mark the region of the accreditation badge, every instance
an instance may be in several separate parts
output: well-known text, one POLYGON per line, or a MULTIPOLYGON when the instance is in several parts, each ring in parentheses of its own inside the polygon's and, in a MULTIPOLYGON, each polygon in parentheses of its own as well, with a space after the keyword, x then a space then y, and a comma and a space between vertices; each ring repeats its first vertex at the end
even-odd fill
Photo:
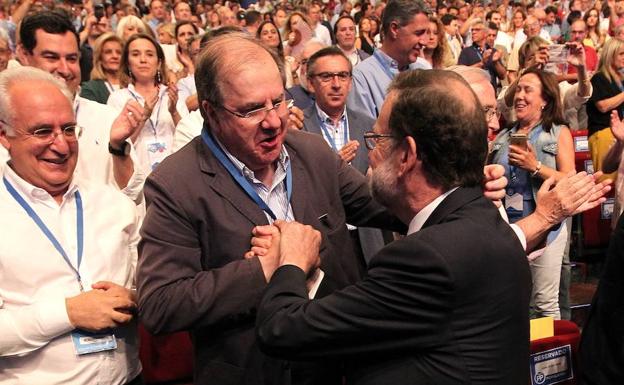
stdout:
POLYGON ((116 338, 112 332, 104 333, 94 333, 76 329, 71 334, 72 341, 77 355, 81 355, 105 351, 111 350, 115 350, 117 346, 116 338))

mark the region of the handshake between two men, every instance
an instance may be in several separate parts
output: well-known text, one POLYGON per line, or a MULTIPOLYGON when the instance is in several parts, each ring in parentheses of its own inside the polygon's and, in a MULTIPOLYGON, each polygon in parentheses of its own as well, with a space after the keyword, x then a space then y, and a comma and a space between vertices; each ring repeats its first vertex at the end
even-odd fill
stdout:
MULTIPOLYGON (((526 237, 526 250, 527 254, 541 245, 550 229, 559 224, 566 218, 592 209, 605 201, 604 195, 611 190, 611 179, 597 183, 603 173, 599 172, 589 176, 586 172, 571 173, 556 184, 553 178, 546 179, 537 194, 537 207, 533 214, 516 223, 526 237)), ((246 258, 259 257, 267 283, 276 269, 285 265, 293 265, 299 267, 309 278, 320 265, 319 249, 321 242, 321 233, 311 226, 295 222, 289 222, 278 220, 271 225, 257 226, 253 229, 250 251, 245 254, 246 258)), ((507 181, 500 167, 486 169, 490 175, 486 175, 485 196, 499 206, 500 200, 504 197, 507 181)))

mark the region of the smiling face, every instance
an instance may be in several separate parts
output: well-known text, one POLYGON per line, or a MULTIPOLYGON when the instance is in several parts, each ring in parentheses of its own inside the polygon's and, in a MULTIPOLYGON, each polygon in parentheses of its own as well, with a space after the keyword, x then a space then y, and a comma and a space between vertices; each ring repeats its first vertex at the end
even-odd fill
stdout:
POLYGON ((54 196, 65 192, 71 180, 76 164, 78 152, 78 142, 68 142, 60 132, 62 128, 76 124, 71 103, 60 91, 57 87, 49 83, 38 81, 24 81, 13 85, 9 89, 13 113, 12 126, 14 132, 7 136, 6 128, 0 129, 0 142, 8 151, 11 157, 11 166, 18 175, 29 183, 45 190, 54 196), (33 131, 42 128, 51 128, 58 134, 51 144, 31 136, 33 131))
POLYGON ((274 48, 279 46, 279 37, 278 32, 274 25, 270 23, 264 24, 260 33, 260 40, 262 41, 270 47, 274 48))
POLYGON ((522 123, 537 123, 541 118, 543 108, 547 105, 542 95, 542 85, 540 80, 537 75, 530 73, 520 77, 514 97, 514 107, 518 121, 522 123))
POLYGON ((428 28, 429 30, 429 22, 428 17, 424 14, 416 14, 409 24, 402 26, 396 25, 395 29, 392 25, 390 34, 394 34, 393 45, 397 57, 392 57, 398 62, 400 67, 408 65, 415 62, 419 56, 422 48, 426 45, 429 39, 428 28))
POLYGON ((32 53, 20 49, 21 55, 20 57, 22 64, 35 67, 43 70, 65 81, 69 89, 74 93, 76 92, 80 83, 81 77, 78 46, 75 35, 69 31, 63 34, 56 34, 48 33, 41 29, 37 29, 35 33, 37 43, 32 53))
POLYGON ((242 64, 236 62, 236 58, 225 57, 223 68, 236 68, 229 71, 225 70, 220 78, 223 80, 220 86, 222 93, 223 106, 212 105, 207 101, 202 101, 202 106, 206 113, 212 132, 227 149, 238 159, 255 172, 263 172, 272 167, 279 156, 286 133, 286 127, 288 116, 288 109, 271 110, 263 121, 257 124, 251 124, 248 119, 235 116, 224 109, 243 114, 252 110, 265 107, 270 108, 283 99, 284 91, 282 80, 276 63, 268 53, 259 47, 250 45, 250 49, 255 50, 254 61, 242 64))

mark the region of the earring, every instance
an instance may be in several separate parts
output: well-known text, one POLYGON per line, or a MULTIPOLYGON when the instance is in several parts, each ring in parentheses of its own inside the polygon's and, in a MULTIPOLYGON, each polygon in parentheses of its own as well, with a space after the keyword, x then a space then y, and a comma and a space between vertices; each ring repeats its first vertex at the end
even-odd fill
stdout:
POLYGON ((546 105, 542 105, 541 108, 541 110, 544 110, 545 106, 546 105))
POLYGON ((158 69, 157 74, 157 83, 160 84, 161 84, 162 80, 160 69, 158 69))
POLYGON ((133 77, 133 75, 130 69, 128 67, 128 75, 131 79, 135 79, 133 77))

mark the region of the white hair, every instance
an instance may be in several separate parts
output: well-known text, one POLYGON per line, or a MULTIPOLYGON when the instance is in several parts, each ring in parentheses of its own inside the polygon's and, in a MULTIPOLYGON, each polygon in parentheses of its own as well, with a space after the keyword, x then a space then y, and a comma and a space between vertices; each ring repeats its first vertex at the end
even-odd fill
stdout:
POLYGON ((470 84, 481 81, 489 83, 491 82, 491 77, 489 73, 485 70, 480 68, 470 66, 462 65, 454 65, 445 69, 451 71, 452 71, 460 75, 466 82, 470 84))
POLYGON ((12 126, 13 125, 14 111, 12 105, 11 96, 9 92, 12 86, 17 83, 29 81, 36 81, 50 84, 58 88, 61 93, 67 98, 70 103, 73 103, 73 95, 66 85, 64 81, 56 78, 51 74, 35 67, 25 66, 10 69, 0 72, 0 123, 3 130, 10 135, 14 134, 12 126))

